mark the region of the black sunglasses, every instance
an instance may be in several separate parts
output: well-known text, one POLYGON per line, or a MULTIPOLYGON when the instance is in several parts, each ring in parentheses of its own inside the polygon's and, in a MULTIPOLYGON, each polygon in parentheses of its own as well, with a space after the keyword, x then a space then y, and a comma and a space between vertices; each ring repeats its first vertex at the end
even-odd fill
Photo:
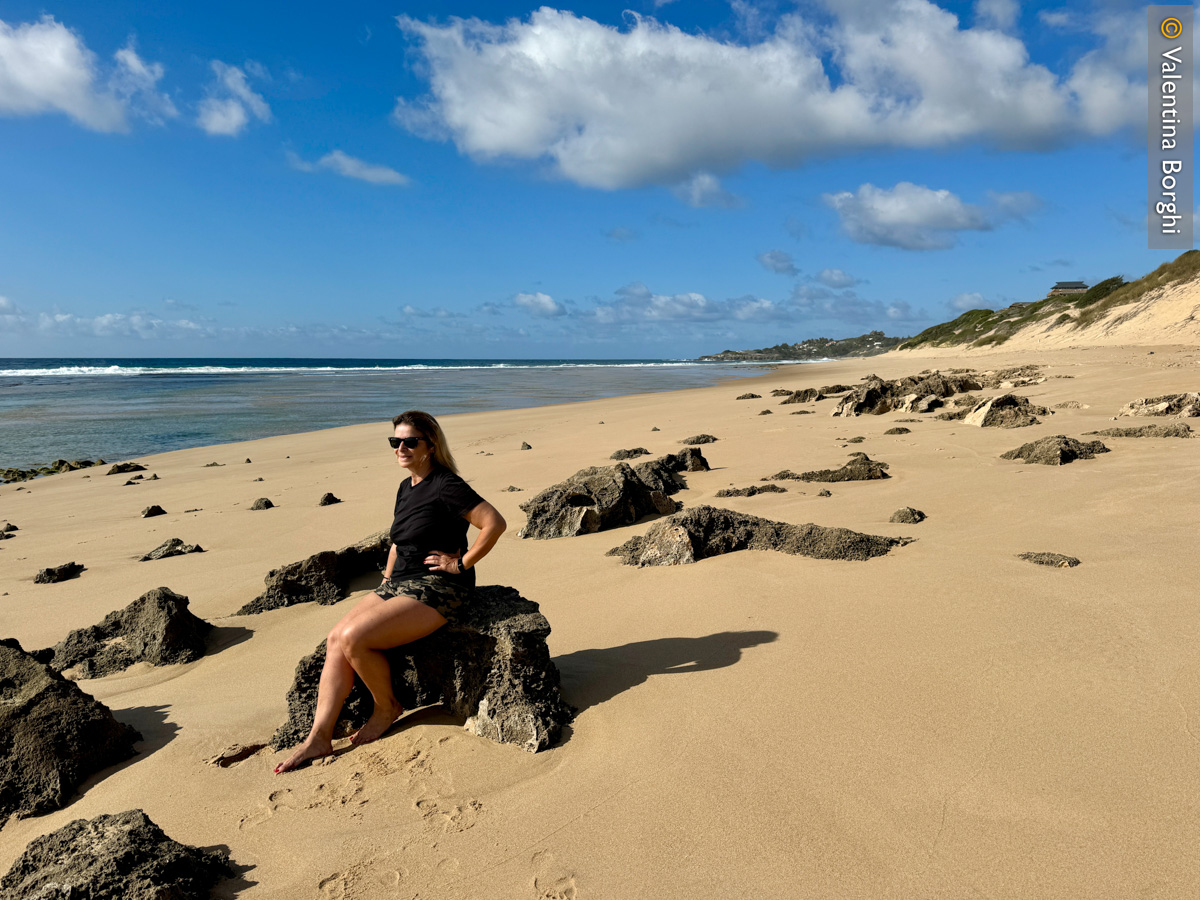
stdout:
POLYGON ((421 441, 428 441, 423 437, 408 437, 404 438, 394 437, 389 437, 387 440, 392 449, 398 449, 402 444, 409 449, 415 449, 421 441))

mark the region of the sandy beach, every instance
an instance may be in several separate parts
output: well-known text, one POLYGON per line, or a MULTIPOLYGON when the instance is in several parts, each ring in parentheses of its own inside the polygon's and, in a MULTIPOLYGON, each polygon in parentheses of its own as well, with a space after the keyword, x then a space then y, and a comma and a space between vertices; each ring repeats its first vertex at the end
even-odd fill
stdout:
POLYGON ((1200 751, 1200 613, 1195 607, 1200 440, 1103 438, 1111 452, 1058 468, 1003 460, 999 454, 1040 437, 1173 420, 1112 418, 1133 399, 1200 389, 1200 349, 1138 346, 885 357, 793 366, 714 387, 441 419, 465 478, 508 519, 509 530, 478 569, 479 584, 510 585, 539 606, 553 628, 548 644, 576 718, 559 744, 536 755, 463 732, 462 722, 433 707, 410 713, 382 740, 279 777, 271 771, 284 755, 266 748, 227 768, 210 762, 229 746, 263 744, 286 717, 285 695, 298 662, 375 582, 368 578, 337 605, 305 604, 244 617, 232 613, 260 593, 268 570, 386 529, 400 477, 383 422, 138 458, 160 480, 129 486, 100 467, 0 487, 0 517, 21 529, 0 545, 0 635, 45 648, 160 585, 189 597, 191 611, 215 625, 205 657, 188 665, 136 667, 79 685, 145 736, 134 759, 94 776, 63 810, 6 823, 0 833, 0 874, 38 837, 74 820, 139 807, 178 842, 227 849, 240 874, 213 895, 230 898, 329 898, 703 900, 710 898, 1193 898, 1200 892, 1200 805, 1195 788, 1200 751), (720 439, 701 448, 712 471, 687 473, 684 509, 705 503, 773 519, 918 539, 866 563, 745 550, 683 566, 634 568, 604 554, 652 523, 570 538, 521 541, 522 501, 585 466, 607 465, 614 450, 643 446, 659 457, 700 431, 720 439), (784 406, 770 392, 967 366, 980 371, 1034 363, 1047 379, 1015 391, 1044 407, 1077 400, 1031 428, 983 428, 906 413, 831 418, 833 400, 784 406), (716 499, 719 489, 753 485, 774 472, 838 467, 856 450, 890 465, 888 480, 821 485, 787 480, 785 493, 716 499), (137 558, 175 536, 207 552, 146 563, 137 558), (1082 560, 1077 568, 1045 568, 1017 558, 1024 551, 1060 552, 1082 560), (34 585, 36 571, 73 560, 87 566, 80 578, 34 585), (915 526, 888 522, 905 505, 929 515, 915 526), (908 434, 884 435, 901 418, 915 418, 908 434), (344 502, 317 507, 326 490, 344 502), (139 518, 154 503, 168 515, 139 518), (260 496, 277 508, 249 511, 260 496))

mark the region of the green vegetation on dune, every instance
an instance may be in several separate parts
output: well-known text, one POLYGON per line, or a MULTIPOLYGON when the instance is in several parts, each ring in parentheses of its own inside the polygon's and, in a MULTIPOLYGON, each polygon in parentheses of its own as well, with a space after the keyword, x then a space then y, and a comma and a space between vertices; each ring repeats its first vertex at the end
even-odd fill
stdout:
POLYGON ((1050 320, 1049 327, 1079 329, 1097 322, 1115 308, 1132 304, 1140 300, 1149 292, 1172 283, 1188 281, 1200 275, 1200 251, 1190 250, 1137 281, 1126 283, 1120 275, 1098 283, 1082 294, 1050 296, 1032 303, 1016 303, 1003 309, 993 311, 984 309, 970 310, 952 321, 933 326, 901 344, 899 349, 911 349, 923 346, 955 346, 982 347, 1002 344, 1014 334, 1027 327, 1050 320))

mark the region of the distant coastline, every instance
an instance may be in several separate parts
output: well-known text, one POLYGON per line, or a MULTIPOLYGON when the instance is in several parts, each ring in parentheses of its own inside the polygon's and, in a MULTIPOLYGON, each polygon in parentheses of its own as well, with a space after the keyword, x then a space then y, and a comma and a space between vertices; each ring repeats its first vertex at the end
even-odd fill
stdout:
POLYGON ((880 355, 894 349, 909 338, 899 337, 888 337, 881 331, 873 331, 857 337, 842 339, 815 338, 792 344, 780 344, 773 347, 754 350, 725 350, 720 353, 698 357, 701 362, 744 362, 799 361, 815 362, 823 360, 880 355))

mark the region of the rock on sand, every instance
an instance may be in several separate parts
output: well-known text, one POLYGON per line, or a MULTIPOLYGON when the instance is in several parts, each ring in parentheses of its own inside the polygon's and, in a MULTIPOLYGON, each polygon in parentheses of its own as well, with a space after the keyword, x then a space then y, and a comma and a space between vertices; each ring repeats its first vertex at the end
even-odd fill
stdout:
POLYGON ((139 808, 113 815, 103 814, 90 820, 78 819, 31 842, 0 882, 0 900, 191 900, 206 900, 217 882, 234 874, 228 860, 228 853, 203 850, 173 841, 139 808))
POLYGON ((887 554, 892 548, 910 543, 912 539, 861 534, 847 529, 818 526, 813 524, 795 525, 709 506, 699 506, 676 514, 653 524, 644 536, 637 536, 610 551, 605 555, 621 557, 626 564, 638 567, 689 564, 705 558, 741 550, 775 550, 785 553, 816 558, 860 561, 887 554))
POLYGON ((109 709, 20 647, 15 639, 0 639, 0 822, 14 812, 20 819, 61 808, 85 779, 103 769, 134 756, 133 744, 142 737, 134 728, 116 721, 109 709))

